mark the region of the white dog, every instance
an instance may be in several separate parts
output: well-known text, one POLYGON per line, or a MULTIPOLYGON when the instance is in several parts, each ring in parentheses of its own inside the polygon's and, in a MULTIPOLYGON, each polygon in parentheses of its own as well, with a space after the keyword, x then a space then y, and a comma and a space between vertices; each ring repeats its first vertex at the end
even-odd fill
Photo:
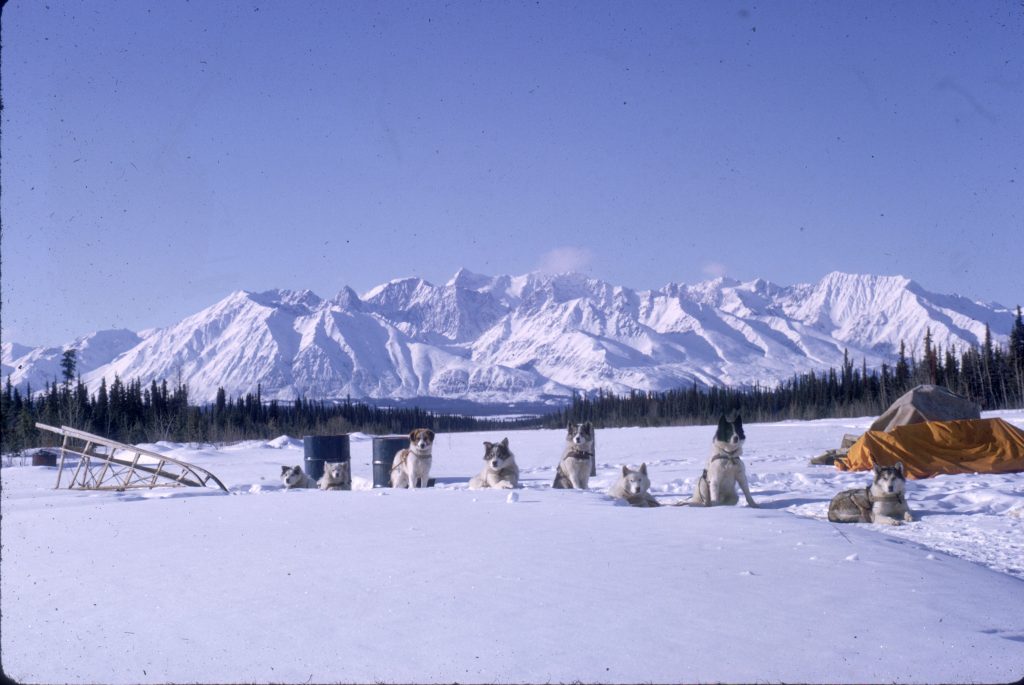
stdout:
POLYGON ((662 505, 649 493, 650 484, 646 464, 642 463, 638 470, 631 470, 626 466, 622 466, 622 474, 617 482, 611 486, 608 493, 611 497, 624 500, 634 507, 657 507, 662 505))
POLYGON ((435 435, 431 429, 415 429, 409 434, 410 444, 409 448, 403 449, 396 454, 390 474, 391 487, 398 488, 424 488, 428 486, 430 469, 432 462, 432 446, 435 435))
POLYGON ((506 437, 499 443, 484 442, 485 450, 484 456, 485 466, 481 473, 473 477, 469 483, 469 489, 498 488, 513 489, 519 486, 519 470, 513 455, 508 446, 508 438, 506 437))
POLYGON ((704 506, 723 505, 734 505, 739 501, 734 487, 739 483, 749 507, 757 507, 750 493, 744 464, 741 458, 742 450, 745 439, 741 418, 738 414, 734 421, 729 421, 722 415, 712 443, 713 449, 708 465, 698 481, 697 489, 691 499, 680 504, 704 506))
POLYGON ((324 464, 324 474, 317 482, 318 487, 323 490, 352 490, 351 472, 350 461, 343 462, 329 462, 324 464))

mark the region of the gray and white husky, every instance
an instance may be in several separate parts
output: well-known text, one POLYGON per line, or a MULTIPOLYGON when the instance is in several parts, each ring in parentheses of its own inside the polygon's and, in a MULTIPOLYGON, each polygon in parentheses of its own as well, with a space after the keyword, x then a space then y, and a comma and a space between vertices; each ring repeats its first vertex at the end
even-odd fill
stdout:
POLYGON ((301 488, 317 488, 317 483, 304 472, 301 465, 291 466, 281 466, 281 479, 286 489, 301 488))
POLYGON ((468 489, 499 488, 510 489, 519 487, 519 469, 515 461, 513 453, 509 450, 507 437, 498 443, 484 442, 485 450, 483 458, 485 462, 484 469, 470 480, 468 489))
POLYGON ((875 466, 873 481, 867 488, 846 490, 839 493, 831 500, 828 511, 828 520, 834 522, 859 522, 897 525, 915 520, 905 501, 905 487, 906 479, 902 462, 897 462, 893 467, 875 466))
POLYGON ((616 483, 610 487, 608 493, 611 497, 627 501, 630 505, 638 507, 657 507, 661 504, 649 493, 650 483, 647 471, 646 463, 642 463, 638 470, 631 470, 626 466, 622 466, 622 474, 616 483))
POLYGON ((590 421, 579 424, 568 422, 564 449, 556 470, 554 481, 552 487, 556 489, 587 489, 593 462, 595 458, 595 442, 594 429, 590 421))
POLYGON ((698 481, 696 491, 689 500, 679 503, 698 506, 735 505, 739 501, 735 488, 738 483, 749 507, 757 507, 750 492, 744 463, 741 458, 745 435, 743 429, 741 416, 737 414, 734 420, 730 421, 722 414, 712 444, 712 453, 707 466, 698 481))
POLYGON ((431 429, 415 429, 409 433, 410 446, 399 451, 395 457, 390 474, 391 487, 398 488, 424 488, 428 486, 430 469, 432 462, 432 447, 435 435, 431 429))
POLYGON ((318 487, 322 490, 345 490, 349 491, 352 489, 351 470, 350 461, 344 461, 342 462, 328 462, 324 464, 324 472, 321 478, 317 482, 318 487))

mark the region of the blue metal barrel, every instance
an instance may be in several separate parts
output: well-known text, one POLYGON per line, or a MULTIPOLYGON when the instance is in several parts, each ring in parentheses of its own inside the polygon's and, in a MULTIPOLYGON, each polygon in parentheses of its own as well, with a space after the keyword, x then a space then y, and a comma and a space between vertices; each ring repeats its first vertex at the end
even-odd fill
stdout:
POLYGON ((375 436, 372 441, 373 449, 373 487, 390 487, 390 474, 395 455, 401 450, 409 447, 409 437, 405 435, 388 435, 384 436, 375 436))
POLYGON ((339 435, 311 436, 304 436, 303 440, 304 450, 304 468, 306 473, 316 481, 324 474, 324 463, 343 462, 350 462, 350 448, 349 437, 346 433, 339 435))

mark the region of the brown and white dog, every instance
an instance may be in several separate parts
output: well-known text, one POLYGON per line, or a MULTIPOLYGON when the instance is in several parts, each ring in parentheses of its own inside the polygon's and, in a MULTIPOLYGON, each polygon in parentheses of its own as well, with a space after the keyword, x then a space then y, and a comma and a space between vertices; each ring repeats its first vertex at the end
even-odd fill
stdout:
POLYGON ((409 434, 410 446, 398 452, 395 457, 390 474, 391 487, 398 488, 408 488, 427 487, 432 460, 432 449, 435 433, 429 429, 415 429, 409 434))

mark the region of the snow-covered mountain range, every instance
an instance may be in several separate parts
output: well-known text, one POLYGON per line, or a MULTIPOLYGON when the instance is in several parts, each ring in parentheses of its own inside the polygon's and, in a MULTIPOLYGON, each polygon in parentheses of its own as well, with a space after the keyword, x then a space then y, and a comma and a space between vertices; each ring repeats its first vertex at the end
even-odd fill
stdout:
POLYGON ((1004 343, 1014 318, 1010 308, 957 296, 931 293, 905 277, 832 273, 815 283, 782 287, 763 280, 740 282, 721 278, 692 285, 670 284, 658 290, 638 291, 574 273, 490 277, 462 270, 441 287, 417 278, 395 279, 360 296, 348 287, 329 300, 308 291, 237 292, 172 326, 135 333, 125 330, 99 331, 59 348, 31 348, 5 341, 2 350, 2 374, 20 388, 29 382, 35 391, 60 377, 60 355, 68 347, 78 350, 78 370, 92 391, 116 375, 123 379, 186 381, 194 401, 212 401, 220 385, 232 396, 253 392, 260 383, 264 399, 322 398, 399 399, 426 397, 505 403, 570 397, 574 391, 648 389, 661 390, 690 385, 773 383, 803 371, 840 366, 845 348, 858 364, 863 357, 871 368, 894 360, 901 340, 919 355, 926 328, 941 348, 979 344, 988 325, 995 341, 1004 343))

